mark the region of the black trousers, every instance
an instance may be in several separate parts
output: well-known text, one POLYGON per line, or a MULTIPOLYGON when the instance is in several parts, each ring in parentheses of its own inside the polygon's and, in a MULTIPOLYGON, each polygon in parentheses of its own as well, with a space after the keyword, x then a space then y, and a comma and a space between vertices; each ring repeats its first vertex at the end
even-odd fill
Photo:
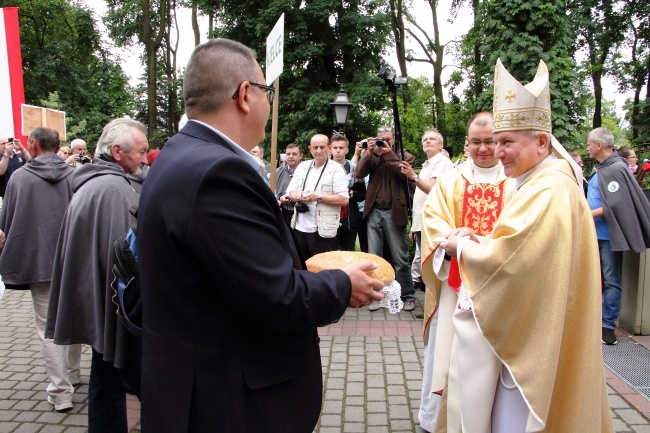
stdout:
POLYGON ((302 232, 298 230, 294 230, 295 235, 304 258, 306 260, 314 255, 325 252, 333 251, 338 249, 337 241, 336 237, 330 238, 322 238, 317 232, 309 233, 302 232))
POLYGON ((112 363, 103 360, 103 355, 93 349, 88 394, 88 433, 124 433, 128 432, 127 423, 126 398, 127 386, 139 399, 140 389, 139 369, 123 370, 115 368, 112 363))
POLYGON ((341 220, 341 224, 338 229, 336 238, 338 243, 339 250, 348 251, 354 251, 355 249, 357 235, 358 229, 356 228, 346 227, 346 220, 341 220))

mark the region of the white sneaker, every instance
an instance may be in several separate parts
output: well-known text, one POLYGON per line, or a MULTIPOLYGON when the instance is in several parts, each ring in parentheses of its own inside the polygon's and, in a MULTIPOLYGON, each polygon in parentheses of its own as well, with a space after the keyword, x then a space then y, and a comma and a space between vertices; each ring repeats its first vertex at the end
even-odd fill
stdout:
POLYGON ((72 402, 70 401, 65 401, 61 403, 55 403, 52 397, 48 395, 48 396, 47 400, 49 404, 53 405, 55 410, 58 412, 65 412, 70 411, 73 407, 72 402))
POLYGON ((409 311, 413 311, 415 308, 415 302, 413 301, 405 301, 404 304, 403 310, 408 312, 409 311))
POLYGON ((375 311, 379 310, 380 307, 379 302, 375 301, 372 301, 369 305, 368 307, 369 311, 375 311))

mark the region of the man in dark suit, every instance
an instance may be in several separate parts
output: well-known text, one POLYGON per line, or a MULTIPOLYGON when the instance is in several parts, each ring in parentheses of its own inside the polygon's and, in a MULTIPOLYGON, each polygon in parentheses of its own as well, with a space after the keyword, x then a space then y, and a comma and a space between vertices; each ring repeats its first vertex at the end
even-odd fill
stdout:
POLYGON ((376 266, 370 262, 316 274, 305 271, 274 195, 256 171, 257 162, 248 151, 263 140, 274 89, 266 85, 253 51, 234 41, 219 38, 196 47, 185 72, 184 91, 188 124, 164 146, 144 185, 139 210, 139 239, 143 312, 142 423, 143 433, 224 432, 312 432, 321 409, 322 375, 316 327, 338 320, 348 305, 355 308, 381 298, 381 283, 362 272, 376 266))

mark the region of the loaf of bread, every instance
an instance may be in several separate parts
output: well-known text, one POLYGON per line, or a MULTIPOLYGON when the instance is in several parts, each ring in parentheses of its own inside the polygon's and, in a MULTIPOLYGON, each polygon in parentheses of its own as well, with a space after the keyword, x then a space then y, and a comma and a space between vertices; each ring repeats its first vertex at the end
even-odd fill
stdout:
POLYGON ((386 286, 395 280, 395 273, 393 267, 384 259, 376 255, 361 252, 341 251, 332 251, 330 252, 316 254, 306 261, 307 269, 312 272, 318 272, 324 270, 337 269, 341 269, 352 264, 367 260, 377 264, 378 266, 376 269, 366 272, 370 277, 382 281, 386 286))

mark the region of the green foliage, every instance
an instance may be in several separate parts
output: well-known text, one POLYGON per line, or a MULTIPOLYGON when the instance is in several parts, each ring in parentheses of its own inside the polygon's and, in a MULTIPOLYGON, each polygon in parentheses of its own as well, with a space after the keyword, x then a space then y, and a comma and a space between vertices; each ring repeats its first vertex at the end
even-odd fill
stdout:
MULTIPOLYGON (((625 124, 624 120, 620 118, 616 112, 616 108, 615 101, 610 101, 606 99, 602 101, 602 127, 608 128, 614 135, 615 141, 618 146, 630 146, 629 135, 629 131, 625 124)), ((568 139, 561 142, 567 149, 572 150, 580 151, 585 148, 588 134, 593 129, 593 119, 595 108, 595 100, 593 94, 586 100, 586 117, 568 139)))
POLYGON ((355 0, 343 2, 331 0, 308 1, 272 0, 262 2, 250 0, 203 1, 202 10, 216 10, 219 24, 214 35, 234 39, 256 50, 264 71, 266 37, 282 13, 285 13, 284 70, 280 78, 278 143, 280 148, 290 142, 301 144, 305 152, 310 136, 317 132, 329 135, 336 127, 330 103, 341 88, 345 90, 354 106, 344 131, 351 142, 376 133, 375 128, 381 124, 381 112, 389 103, 388 91, 376 74, 381 65, 390 32, 385 0, 355 0))
POLYGON ((101 44, 98 30, 91 12, 86 8, 68 0, 0 0, 0 6, 18 6, 20 23, 26 103, 36 105, 44 101, 57 104, 57 109, 65 111, 70 127, 69 134, 84 133, 83 137, 89 144, 97 140, 104 125, 113 118, 131 114, 133 107, 133 96, 126 77, 118 64, 101 44), (54 99, 50 99, 51 94, 57 95, 54 99))
MULTIPOLYGON (((583 111, 582 106, 584 90, 580 84, 573 59, 574 49, 570 21, 565 12, 565 2, 561 0, 536 1, 532 2, 521 0, 488 0, 484 3, 485 11, 484 19, 478 21, 464 42, 465 63, 472 62, 474 58, 473 46, 478 41, 482 41, 480 46, 481 60, 479 65, 475 65, 477 74, 473 84, 474 88, 491 82, 496 61, 499 57, 512 75, 523 83, 533 80, 540 58, 546 62, 551 75, 551 92, 554 135, 560 140, 570 136, 583 111), (470 53, 472 57, 467 60, 470 53)), ((492 88, 479 94, 475 104, 476 110, 492 110, 492 88)))

